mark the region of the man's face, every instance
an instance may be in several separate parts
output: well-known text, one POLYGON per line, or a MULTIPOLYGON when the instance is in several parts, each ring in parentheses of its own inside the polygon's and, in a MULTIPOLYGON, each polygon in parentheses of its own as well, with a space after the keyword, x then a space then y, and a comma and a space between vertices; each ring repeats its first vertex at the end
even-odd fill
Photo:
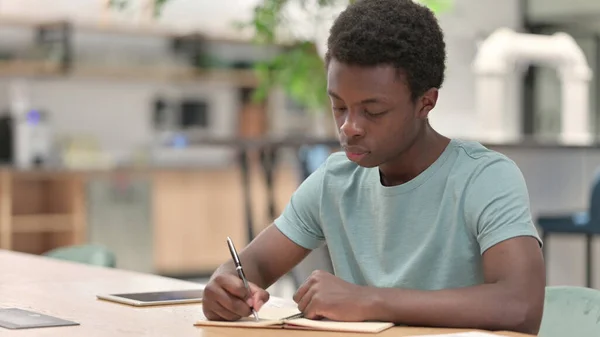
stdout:
POLYGON ((412 102, 410 90, 395 68, 391 66, 363 67, 347 65, 332 59, 328 66, 328 92, 332 105, 333 112, 341 143, 344 148, 349 159, 364 167, 375 167, 397 158, 408 148, 412 145, 418 134, 423 127, 426 115, 422 116, 422 104, 412 102))

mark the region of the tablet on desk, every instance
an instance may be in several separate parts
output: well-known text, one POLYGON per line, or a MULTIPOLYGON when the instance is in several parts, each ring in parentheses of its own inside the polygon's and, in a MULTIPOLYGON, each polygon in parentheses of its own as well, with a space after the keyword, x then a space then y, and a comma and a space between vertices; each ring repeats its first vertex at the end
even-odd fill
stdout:
POLYGON ((177 304, 198 303, 202 302, 203 290, 175 290, 173 291, 141 292, 139 293, 126 293, 116 294, 96 295, 100 299, 136 306, 145 306, 162 305, 177 304))

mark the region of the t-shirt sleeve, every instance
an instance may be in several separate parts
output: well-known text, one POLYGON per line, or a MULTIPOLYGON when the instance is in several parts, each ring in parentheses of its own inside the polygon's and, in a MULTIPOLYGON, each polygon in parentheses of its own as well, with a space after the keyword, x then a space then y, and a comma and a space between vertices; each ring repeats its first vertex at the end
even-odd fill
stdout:
POLYGON ((515 163, 507 158, 502 157, 487 164, 472 177, 471 181, 467 187, 465 201, 465 213, 466 219, 479 244, 481 254, 491 247, 503 241, 520 236, 530 236, 536 238, 541 245, 542 243, 531 217, 529 198, 527 187, 521 172, 515 163))
POLYGON ((297 189, 292 195, 290 200, 282 213, 274 222, 275 226, 286 236, 295 243, 307 249, 317 249, 324 241, 324 235, 321 227, 320 216, 321 193, 323 186, 323 181, 326 168, 326 161, 307 178, 303 181, 297 189))

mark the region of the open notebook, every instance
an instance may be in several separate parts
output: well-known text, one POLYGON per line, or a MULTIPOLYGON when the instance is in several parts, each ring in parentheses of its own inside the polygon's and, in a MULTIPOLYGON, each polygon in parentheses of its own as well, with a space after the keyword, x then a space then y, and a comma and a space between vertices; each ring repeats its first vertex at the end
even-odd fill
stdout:
POLYGON ((255 321, 254 317, 245 317, 237 321, 230 322, 202 320, 196 322, 195 325, 200 326, 222 326, 246 328, 278 328, 293 329, 316 330, 345 332, 368 333, 377 333, 394 326, 394 323, 380 322, 341 322, 325 320, 311 320, 303 318, 294 318, 293 316, 299 314, 298 308, 283 308, 263 307, 259 314, 260 321, 255 321))

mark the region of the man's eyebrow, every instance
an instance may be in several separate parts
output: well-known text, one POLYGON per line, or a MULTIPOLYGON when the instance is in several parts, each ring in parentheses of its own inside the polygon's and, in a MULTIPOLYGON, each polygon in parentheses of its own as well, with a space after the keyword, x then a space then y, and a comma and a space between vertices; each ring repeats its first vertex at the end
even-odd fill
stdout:
MULTIPOLYGON (((376 98, 368 98, 361 101, 359 102, 362 104, 379 103, 382 101, 376 98)), ((328 95, 329 95, 339 100, 342 100, 341 97, 334 92, 330 90, 327 91, 328 95)))
POLYGON ((327 92, 329 96, 331 96, 337 99, 342 100, 341 97, 334 92, 330 90, 327 91, 327 92))

